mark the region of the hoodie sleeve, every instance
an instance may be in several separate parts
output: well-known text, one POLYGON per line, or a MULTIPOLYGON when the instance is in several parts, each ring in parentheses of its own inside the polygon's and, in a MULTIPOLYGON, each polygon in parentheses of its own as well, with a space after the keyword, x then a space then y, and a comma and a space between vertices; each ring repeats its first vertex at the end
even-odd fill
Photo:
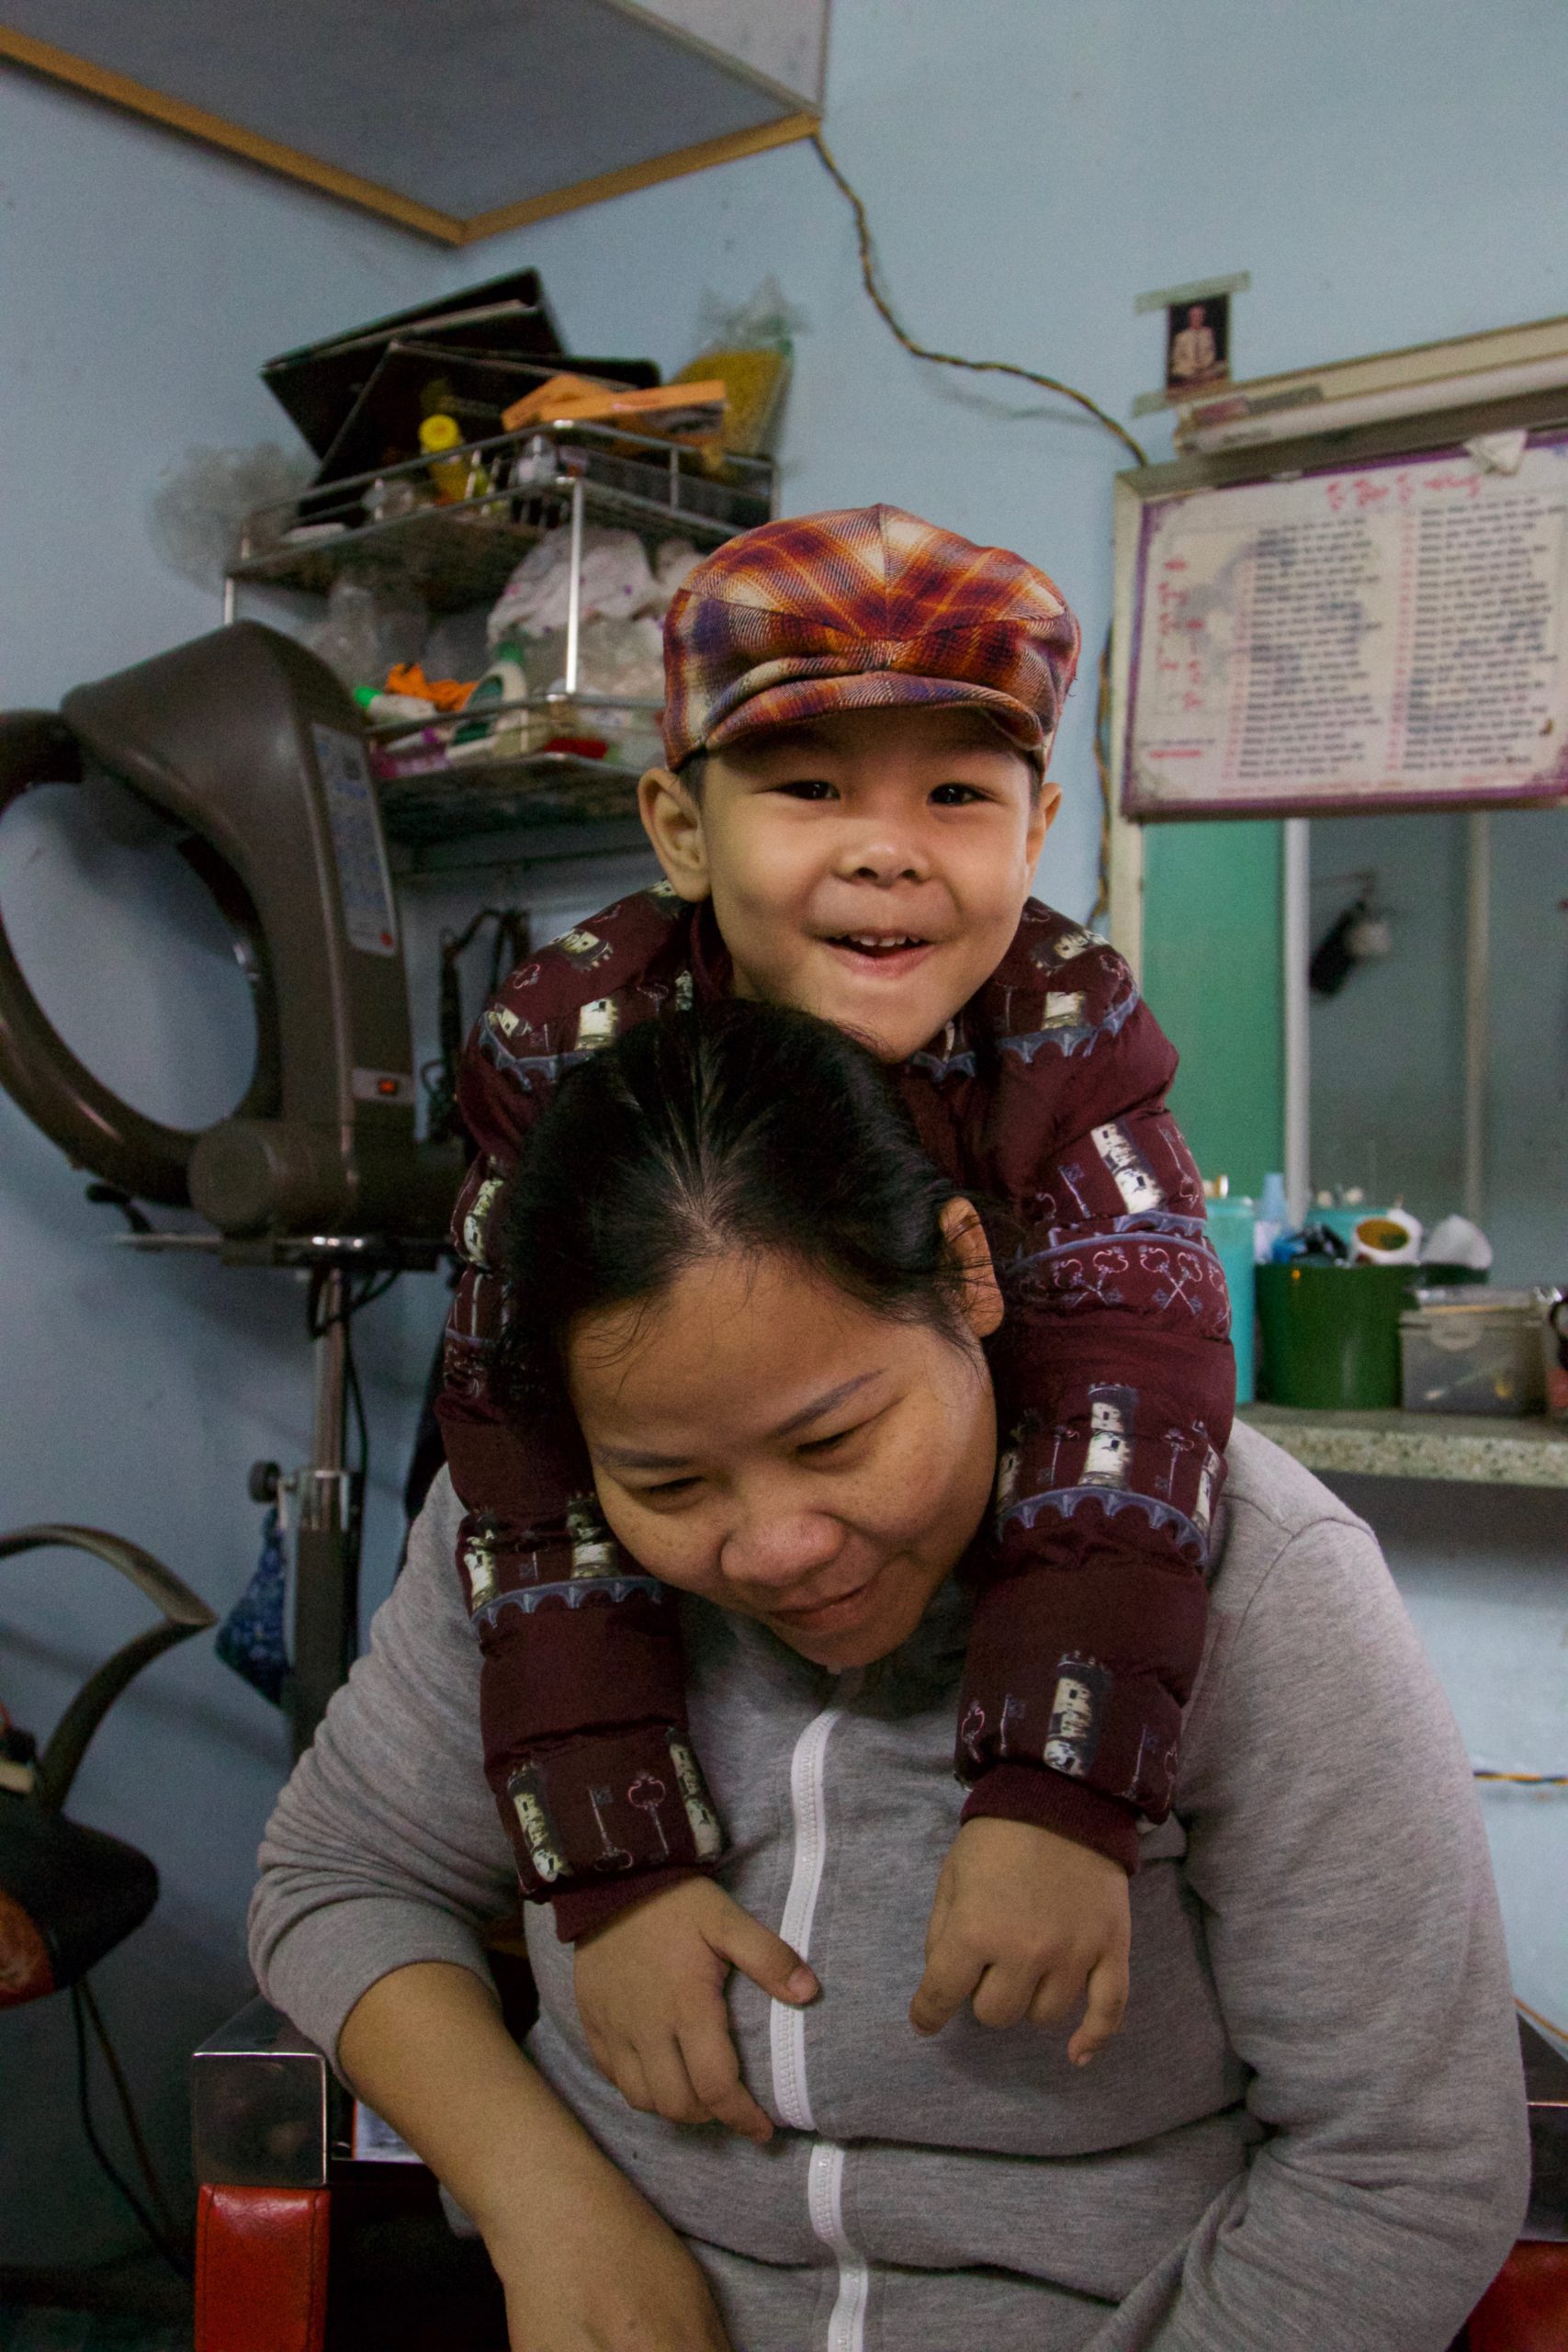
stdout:
POLYGON ((315 1739, 283 1789, 265 1833, 250 1917, 250 1956, 262 1991, 330 2054, 355 2004, 381 1976, 419 1961, 453 1962, 489 1980, 481 1942, 484 1925, 514 1909, 517 1889, 509 1848, 486 1786, 476 1728, 480 1666, 450 1561, 460 1512, 446 1475, 440 1475, 412 1532, 404 1569, 373 1622, 369 1647, 332 1700, 315 1739))
POLYGON ((1227 2037, 1252 2072, 1246 2100, 1264 2135, 1245 2175, 1220 2196, 1184 2247, 1140 2285, 1089 2352, 1313 2352, 1327 2344, 1435 2352, 1449 2345, 1506 2257, 1522 2222, 1529 2187, 1527 2116, 1506 1955, 1471 1770, 1450 1711, 1368 1530, 1345 1519, 1323 1519, 1286 1541, 1239 1622, 1225 1625, 1190 1724, 1181 1808, 1189 1826, 1188 1880, 1200 1903, 1227 2037), (1390 1919, 1402 1923, 1396 1962, 1390 1965, 1390 1919))
POLYGON ((683 966, 682 909, 672 894, 648 891, 617 904, 517 967, 487 1008, 464 1053, 457 1101, 478 1153, 453 1218, 459 1275, 446 1331, 437 1416, 462 1516, 456 1544, 457 1569, 481 1655, 480 1713, 486 1773, 528 1898, 552 1904, 558 1931, 569 1940, 711 1859, 722 1838, 685 1730, 684 1676, 676 1611, 664 1589, 623 1551, 600 1519, 589 1459, 574 1419, 564 1410, 523 1429, 494 1395, 494 1366, 509 1295, 500 1259, 510 1181, 563 1075, 622 1030, 682 1000, 691 979, 683 966))
POLYGON ((1202 1649, 1211 1528, 1220 1498, 1235 1391, 1227 1290, 1204 1227, 1202 1185, 1166 1099, 1177 1059, 1122 960, 1104 942, 1032 904, 1008 958, 973 1007, 976 1068, 959 1119, 965 1160, 1004 1214, 1000 1247, 1009 1309, 996 1362, 1001 1433, 993 1568, 979 1591, 961 1706, 957 1769, 973 1788, 966 1810, 1034 1820, 1134 1867, 1137 1818, 1162 1819, 1174 1785, 1182 1717, 1202 1649))

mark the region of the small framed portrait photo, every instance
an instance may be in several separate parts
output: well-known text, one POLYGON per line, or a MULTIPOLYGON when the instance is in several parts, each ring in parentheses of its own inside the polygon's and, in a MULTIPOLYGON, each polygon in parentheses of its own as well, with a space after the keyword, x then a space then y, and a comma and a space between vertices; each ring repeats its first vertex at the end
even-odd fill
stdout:
POLYGON ((1168 401, 1188 399, 1195 392, 1229 381, 1229 293, 1219 293, 1167 306, 1166 393, 1168 401))

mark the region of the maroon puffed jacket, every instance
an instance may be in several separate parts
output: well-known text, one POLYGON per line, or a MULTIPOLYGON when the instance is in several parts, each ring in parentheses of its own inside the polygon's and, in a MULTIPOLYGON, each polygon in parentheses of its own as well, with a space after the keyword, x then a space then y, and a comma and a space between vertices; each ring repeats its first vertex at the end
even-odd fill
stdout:
MULTIPOLYGON (((1164 1100, 1177 1060, 1120 956, 1096 937, 1031 899, 1002 964, 941 1035, 898 1068, 902 1091, 931 1156, 963 1190, 1010 1211, 1018 1239, 1003 1252, 1008 1317, 991 1352, 1003 1433, 993 1530, 981 1546, 955 1761, 971 1792, 964 1811, 1037 1822, 1134 1868, 1137 1820, 1168 1811, 1183 1708, 1201 1654, 1211 1532, 1235 1393, 1225 1280, 1205 1234, 1200 1179, 1164 1100)), ((621 901, 516 969, 485 1012, 467 1048, 457 1098, 478 1153, 454 1220, 464 1267, 448 1328, 440 1414, 454 1485, 466 1510, 458 1560, 480 1646, 485 1767, 530 1897, 552 1901, 562 1938, 580 1936, 661 1883, 712 1862, 723 1837, 689 1743, 675 1598, 619 1549, 600 1520, 586 1449, 569 1415, 526 1430, 511 1425, 491 1395, 491 1366, 505 1292, 487 1253, 505 1182, 562 1073, 632 1023, 728 993, 729 963, 708 909, 693 910, 664 886, 621 901)))

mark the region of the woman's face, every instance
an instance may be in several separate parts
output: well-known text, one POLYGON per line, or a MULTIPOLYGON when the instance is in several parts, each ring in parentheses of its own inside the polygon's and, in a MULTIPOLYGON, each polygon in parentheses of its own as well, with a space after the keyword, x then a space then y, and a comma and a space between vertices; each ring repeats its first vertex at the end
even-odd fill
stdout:
POLYGON ((978 1223, 965 1204, 953 1203, 944 1220, 967 1275, 965 1325, 958 1340, 922 1323, 890 1320, 785 1256, 720 1256, 687 1271, 656 1304, 582 1317, 568 1336, 567 1366, 571 1396, 591 1453, 602 1507, 616 1536, 650 1574, 764 1624, 807 1659, 836 1671, 867 1664, 895 1649, 913 1632, 935 1590, 966 1548, 987 1511, 995 1474, 996 1426, 992 1383, 977 1341, 1000 1320, 1001 1306, 978 1223))

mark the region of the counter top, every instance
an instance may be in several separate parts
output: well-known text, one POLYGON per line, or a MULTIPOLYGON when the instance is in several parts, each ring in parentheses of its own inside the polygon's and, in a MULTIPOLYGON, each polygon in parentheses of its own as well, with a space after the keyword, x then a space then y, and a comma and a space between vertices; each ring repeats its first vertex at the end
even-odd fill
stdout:
POLYGON ((1568 1489, 1568 1423, 1542 1419, 1412 1413, 1401 1409, 1364 1410, 1316 1409, 1253 1403, 1240 1408, 1239 1418, 1273 1440, 1305 1466, 1319 1472, 1568 1489))

